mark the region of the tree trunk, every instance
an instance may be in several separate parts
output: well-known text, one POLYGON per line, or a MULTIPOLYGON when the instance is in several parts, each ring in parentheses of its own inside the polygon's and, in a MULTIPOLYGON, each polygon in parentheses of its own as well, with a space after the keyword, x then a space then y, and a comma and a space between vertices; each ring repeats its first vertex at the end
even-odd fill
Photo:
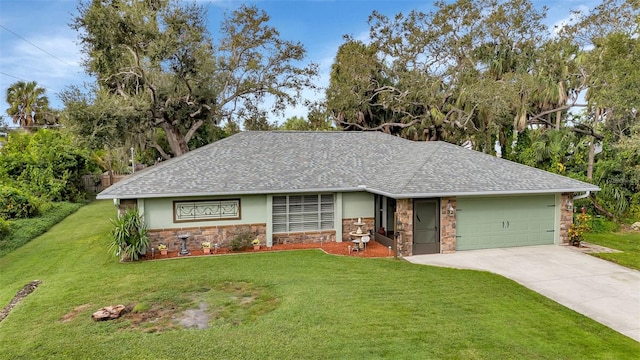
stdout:
POLYGON ((162 122, 161 126, 165 132, 172 153, 174 157, 181 156, 189 151, 187 144, 184 137, 176 127, 167 122, 162 122))
POLYGON ((108 167, 109 185, 110 187, 113 183, 113 173, 112 164, 111 149, 109 146, 107 154, 108 167))
POLYGON ((593 179, 593 172, 595 153, 595 143, 596 139, 592 135, 589 145, 588 163, 587 170, 587 179, 590 181, 594 180, 593 179))
MULTIPOLYGON (((593 176, 593 172, 595 153, 595 144, 596 138, 592 135, 591 138, 589 146, 588 162, 587 171, 587 179, 592 182, 593 176)), ((593 129, 595 129, 600 116, 600 108, 595 109, 593 129)), ((592 131, 593 134, 596 131, 592 131)))
POLYGON ((592 203, 596 209, 597 210, 601 213, 605 215, 608 219, 613 220, 615 221, 615 217, 613 213, 610 212, 600 205, 597 200, 595 194, 591 193, 590 196, 592 203))

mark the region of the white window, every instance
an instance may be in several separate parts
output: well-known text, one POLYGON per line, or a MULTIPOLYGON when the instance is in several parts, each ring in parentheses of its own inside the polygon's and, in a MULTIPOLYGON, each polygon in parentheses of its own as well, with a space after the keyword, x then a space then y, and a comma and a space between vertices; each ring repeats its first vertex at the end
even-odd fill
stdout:
POLYGON ((273 196, 272 220, 274 233, 295 232, 322 230, 330 230, 334 229, 334 198, 333 194, 315 194, 313 195, 295 195, 273 196))

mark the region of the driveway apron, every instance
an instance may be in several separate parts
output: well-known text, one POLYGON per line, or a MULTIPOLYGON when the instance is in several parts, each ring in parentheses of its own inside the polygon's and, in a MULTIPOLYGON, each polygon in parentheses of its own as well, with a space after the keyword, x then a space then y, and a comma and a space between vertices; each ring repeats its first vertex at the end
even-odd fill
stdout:
POLYGON ((418 264, 487 271, 502 275, 571 309, 595 320, 619 332, 640 342, 640 271, 631 269, 584 254, 572 247, 551 245, 463 251, 452 254, 431 254, 406 257, 407 261, 418 264))

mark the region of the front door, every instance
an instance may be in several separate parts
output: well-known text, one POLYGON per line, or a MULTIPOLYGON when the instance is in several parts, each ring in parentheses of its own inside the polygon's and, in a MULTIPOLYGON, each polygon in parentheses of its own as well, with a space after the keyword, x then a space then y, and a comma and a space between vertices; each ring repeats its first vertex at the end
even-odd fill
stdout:
POLYGON ((438 200, 434 199, 424 200, 414 200, 414 217, 413 222, 414 226, 413 233, 413 255, 424 254, 439 253, 440 249, 438 207, 438 200))

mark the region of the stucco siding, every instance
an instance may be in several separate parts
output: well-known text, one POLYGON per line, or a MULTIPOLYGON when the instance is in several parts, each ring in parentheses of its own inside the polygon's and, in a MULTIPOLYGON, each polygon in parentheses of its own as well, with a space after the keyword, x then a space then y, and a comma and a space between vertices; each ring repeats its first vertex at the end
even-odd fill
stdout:
POLYGON ((198 227, 224 226, 245 224, 268 223, 267 200, 266 195, 248 195, 246 196, 236 196, 201 198, 150 198, 144 200, 144 217, 149 229, 170 229, 175 228, 198 227), (173 217, 173 201, 178 200, 198 200, 201 199, 211 200, 222 199, 240 199, 240 219, 228 220, 201 221, 183 222, 175 223, 173 217))
POLYGON ((342 218, 363 218, 374 217, 374 194, 366 192, 352 192, 348 193, 343 193, 342 206, 342 218))

